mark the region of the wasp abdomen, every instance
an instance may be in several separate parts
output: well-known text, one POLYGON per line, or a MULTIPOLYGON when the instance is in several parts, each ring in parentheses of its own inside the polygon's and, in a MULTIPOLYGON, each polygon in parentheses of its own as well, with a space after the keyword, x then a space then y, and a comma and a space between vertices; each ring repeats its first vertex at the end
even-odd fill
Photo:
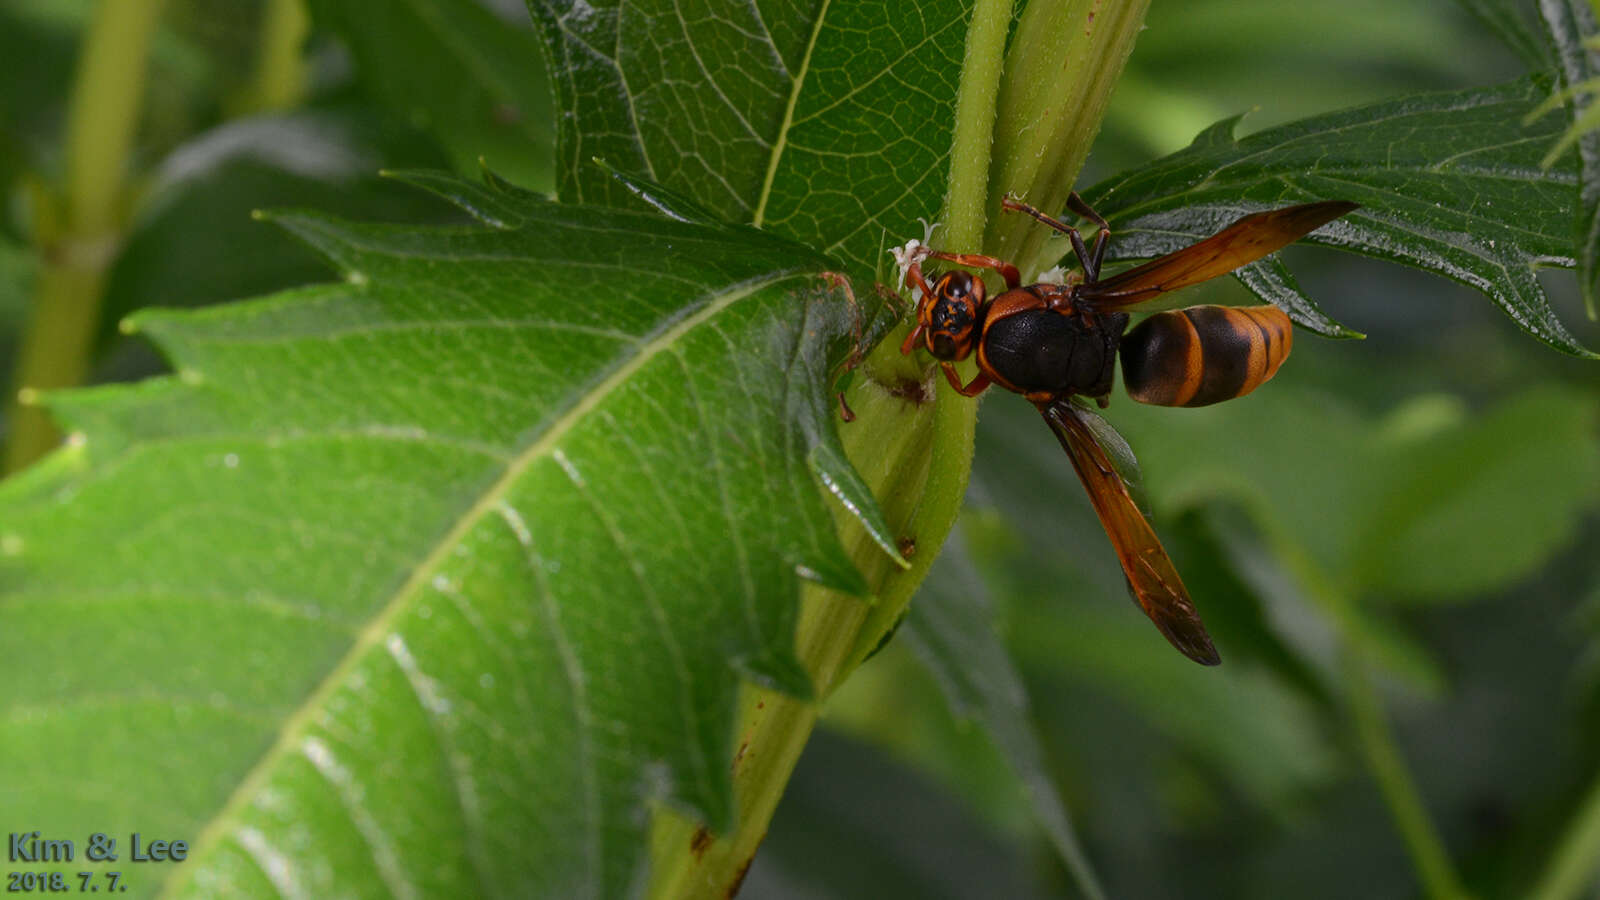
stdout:
POLYGON ((1126 390, 1133 399, 1148 404, 1181 407, 1203 406, 1248 394, 1274 375, 1292 347, 1292 324, 1287 315, 1273 305, 1248 307, 1199 306, 1152 315, 1125 335, 1120 350, 1126 390))

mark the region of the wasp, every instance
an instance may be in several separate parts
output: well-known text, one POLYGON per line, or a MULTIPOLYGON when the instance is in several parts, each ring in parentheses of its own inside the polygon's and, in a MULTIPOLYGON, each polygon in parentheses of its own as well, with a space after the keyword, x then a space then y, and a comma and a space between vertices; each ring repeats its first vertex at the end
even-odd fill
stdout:
POLYGON ((908 258, 903 284, 919 293, 915 325, 900 348, 908 355, 921 343, 937 360, 953 389, 971 398, 995 384, 1034 403, 1065 451, 1115 549, 1134 599, 1172 645, 1198 664, 1217 665, 1221 660, 1172 562, 1073 398, 1086 398, 1106 407, 1119 356, 1126 390, 1136 401, 1163 406, 1196 407, 1244 396, 1274 376, 1292 348, 1293 329, 1289 317, 1275 306, 1229 307, 1205 305, 1152 314, 1129 331, 1130 311, 1161 295, 1215 278, 1266 256, 1359 207, 1344 201, 1310 203, 1248 215, 1195 244, 1103 279, 1099 275, 1111 232, 1109 224, 1073 191, 1067 209, 1099 228, 1092 244, 1086 244, 1079 230, 1009 196, 1002 208, 1024 213, 1068 237, 1080 268, 1062 283, 1022 284, 1017 266, 995 257, 914 248, 908 258), (927 257, 999 274, 1008 289, 991 299, 981 278, 959 267, 943 273, 929 286, 920 265, 927 257), (979 373, 964 384, 953 364, 974 355, 979 373))

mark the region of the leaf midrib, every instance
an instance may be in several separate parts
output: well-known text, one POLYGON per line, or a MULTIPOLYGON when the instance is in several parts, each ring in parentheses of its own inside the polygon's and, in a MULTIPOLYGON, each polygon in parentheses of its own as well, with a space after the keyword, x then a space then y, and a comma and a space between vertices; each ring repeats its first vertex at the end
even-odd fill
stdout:
MULTIPOLYGON (((359 630, 351 647, 286 721, 277 739, 250 770, 210 824, 203 829, 192 846, 195 860, 206 858, 223 837, 241 818, 241 813, 262 788, 279 761, 293 753, 314 715, 340 687, 357 664, 393 630, 391 625, 448 554, 483 517, 495 513, 510 489, 534 463, 552 454, 562 439, 605 399, 657 355, 670 349, 685 335, 737 303, 779 283, 804 275, 799 269, 789 269, 723 288, 699 309, 673 321, 639 342, 638 351, 578 398, 568 410, 555 419, 522 450, 509 457, 504 471, 444 534, 366 627, 359 630)), ((193 877, 181 874, 162 891, 169 895, 193 877)))
POLYGON ((794 113, 800 95, 808 75, 810 63, 821 31, 831 4, 831 0, 823 0, 798 68, 772 150, 759 197, 750 224, 760 229, 764 221, 765 211, 775 182, 779 164, 786 148, 787 136, 794 122, 794 113))

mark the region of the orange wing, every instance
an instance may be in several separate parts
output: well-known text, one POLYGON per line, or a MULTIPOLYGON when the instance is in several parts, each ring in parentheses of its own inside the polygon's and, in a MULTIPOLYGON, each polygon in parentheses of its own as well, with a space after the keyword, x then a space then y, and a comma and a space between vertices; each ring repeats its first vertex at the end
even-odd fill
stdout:
POLYGON ((1097 282, 1081 285, 1077 296, 1095 308, 1112 308, 1138 303, 1163 293, 1200 283, 1225 274, 1276 251, 1329 222, 1358 208, 1358 204, 1342 201, 1330 201, 1287 207, 1246 216, 1214 235, 1190 246, 1097 282))
POLYGON ((1071 460, 1116 551, 1135 600, 1173 646, 1198 663, 1215 666, 1221 660, 1173 564, 1104 451, 1068 400, 1058 400, 1038 407, 1071 460))

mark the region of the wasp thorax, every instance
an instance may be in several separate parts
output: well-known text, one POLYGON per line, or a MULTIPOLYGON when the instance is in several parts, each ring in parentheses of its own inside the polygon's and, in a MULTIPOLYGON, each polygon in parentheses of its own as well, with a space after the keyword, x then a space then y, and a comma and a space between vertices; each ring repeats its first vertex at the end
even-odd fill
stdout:
POLYGON ((927 345, 931 354, 940 360, 951 361, 965 359, 972 352, 980 306, 984 299, 984 284, 965 271, 952 271, 941 277, 934 287, 934 294, 928 315, 927 345))

